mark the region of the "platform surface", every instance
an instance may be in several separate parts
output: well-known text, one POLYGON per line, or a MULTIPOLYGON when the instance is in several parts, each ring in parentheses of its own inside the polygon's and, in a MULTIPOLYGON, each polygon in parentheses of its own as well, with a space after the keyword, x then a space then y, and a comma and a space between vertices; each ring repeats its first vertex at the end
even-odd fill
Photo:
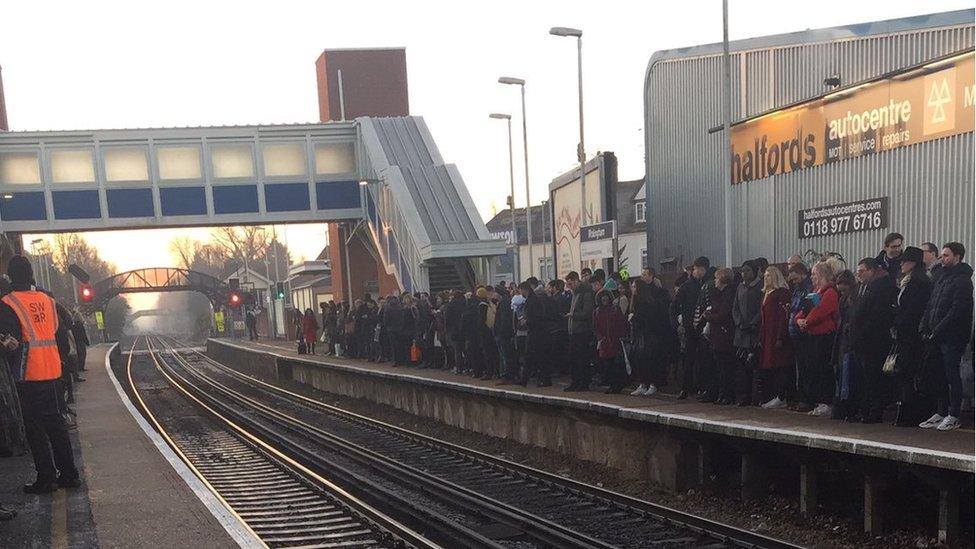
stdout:
POLYGON ((0 524, 0 547, 48 548, 71 547, 135 548, 186 547, 230 548, 239 546, 162 455, 126 409, 105 368, 106 344, 88 349, 86 382, 76 385, 77 430, 72 432, 73 446, 83 481, 81 488, 44 495, 25 495, 20 486, 33 480, 34 472, 30 455, 0 459, 0 503, 18 510, 18 517, 0 524))
POLYGON ((797 445, 972 473, 976 464, 976 438, 971 427, 948 432, 896 427, 889 424, 861 424, 816 417, 783 409, 767 410, 756 407, 723 406, 698 402, 693 399, 678 400, 672 395, 660 394, 649 397, 635 397, 628 394, 604 394, 602 390, 566 393, 562 390, 570 381, 555 376, 553 386, 545 388, 497 385, 498 380, 480 380, 443 370, 422 369, 317 355, 298 355, 292 342, 267 340, 255 342, 214 338, 214 342, 296 360, 317 362, 329 367, 340 368, 383 377, 393 376, 414 382, 502 398, 543 403, 559 406, 584 409, 628 419, 731 436, 797 445))

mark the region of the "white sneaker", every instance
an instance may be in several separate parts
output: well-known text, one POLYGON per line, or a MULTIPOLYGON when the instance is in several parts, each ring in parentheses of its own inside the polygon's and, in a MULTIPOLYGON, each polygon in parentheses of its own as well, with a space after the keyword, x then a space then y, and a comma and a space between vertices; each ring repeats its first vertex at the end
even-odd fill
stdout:
POLYGON ((650 396, 656 393, 659 390, 653 384, 649 384, 646 390, 641 394, 644 396, 650 396))
POLYGON ((630 393, 631 396, 642 396, 647 389, 647 386, 641 384, 637 389, 630 393))
POLYGON ((826 404, 821 403, 816 406, 812 411, 808 412, 808 415, 819 417, 825 416, 829 416, 832 411, 831 406, 826 404))
POLYGON ((785 406, 785 404, 778 396, 763 404, 760 406, 764 409, 774 409, 779 408, 785 406))
POLYGON ((947 415, 939 424, 936 429, 940 431, 949 431, 960 427, 962 422, 956 417, 951 415, 947 415))
POLYGON ((937 427, 943 421, 944 417, 937 413, 918 425, 923 429, 929 429, 937 427))

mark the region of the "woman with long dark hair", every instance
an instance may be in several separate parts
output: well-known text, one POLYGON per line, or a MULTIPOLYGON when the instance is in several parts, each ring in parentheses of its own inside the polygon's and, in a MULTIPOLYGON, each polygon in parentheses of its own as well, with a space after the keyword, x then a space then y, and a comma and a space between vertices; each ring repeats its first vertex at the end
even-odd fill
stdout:
POLYGON ((666 378, 666 372, 676 339, 669 315, 670 297, 667 291, 653 283, 655 274, 653 269, 646 269, 651 280, 637 279, 633 280, 633 291, 630 320, 631 336, 631 355, 632 377, 639 385, 630 395, 637 396, 649 396, 655 394, 666 378))
POLYGON ((315 315, 311 308, 306 308, 302 321, 302 331, 306 344, 309 355, 315 353, 315 345, 317 337, 317 333, 319 326, 315 315))
POLYGON ((902 276, 898 284, 898 293, 896 298, 893 328, 895 335, 895 370, 897 409, 894 425, 903 427, 914 426, 923 420, 930 404, 922 401, 916 388, 922 376, 920 365, 924 363, 924 344, 918 328, 931 294, 932 284, 928 276, 921 249, 910 246, 902 253, 900 268, 902 276))

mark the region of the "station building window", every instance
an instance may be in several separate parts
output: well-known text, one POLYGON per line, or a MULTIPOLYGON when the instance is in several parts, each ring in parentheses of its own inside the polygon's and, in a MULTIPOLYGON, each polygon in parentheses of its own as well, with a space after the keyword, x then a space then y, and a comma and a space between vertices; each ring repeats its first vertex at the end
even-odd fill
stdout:
POLYGON ((55 150, 50 152, 51 177, 53 183, 59 184, 82 183, 90 183, 95 181, 93 154, 91 150, 55 150))
POLYGON ((106 182, 142 182, 149 181, 146 148, 131 148, 103 149, 106 182))
POLYGON ((265 177, 306 176, 306 155, 304 143, 289 143, 285 144, 264 145, 263 150, 264 172, 265 177))
POLYGON ((0 185, 36 185, 41 183, 40 167, 38 153, 34 152, 13 152, 9 153, 0 154, 0 185))
POLYGON ((218 179, 249 178, 254 176, 254 170, 252 148, 250 144, 228 144, 211 146, 211 159, 214 177, 218 179))
POLYGON ((646 222, 646 202, 637 202, 635 205, 635 223, 642 223, 646 222))
POLYGON ((330 175, 356 173, 356 168, 355 155, 353 143, 319 143, 315 145, 315 167, 316 175, 330 175))

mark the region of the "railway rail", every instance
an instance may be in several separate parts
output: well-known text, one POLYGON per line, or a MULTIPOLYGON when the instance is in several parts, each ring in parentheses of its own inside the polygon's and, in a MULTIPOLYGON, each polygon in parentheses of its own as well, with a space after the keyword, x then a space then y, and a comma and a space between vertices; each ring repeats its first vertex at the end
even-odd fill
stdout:
POLYGON ((133 364, 135 354, 130 350, 126 366, 126 375, 131 392, 138 402, 145 416, 175 452, 260 543, 267 547, 360 547, 421 548, 438 547, 428 540, 358 500, 320 476, 304 468, 259 441, 242 436, 240 427, 215 414, 211 417, 179 413, 155 385, 135 380, 133 364))
POLYGON ((162 349, 159 363, 175 381, 194 387, 196 392, 248 418, 249 427, 292 447, 310 463, 319 461, 318 465, 343 478, 347 490, 367 479, 355 470, 368 471, 372 477, 410 486, 448 507, 456 507, 489 519, 489 524, 473 528, 497 544, 525 546, 572 547, 795 547, 785 542, 599 488, 438 440, 362 416, 244 374, 215 361, 197 351, 177 350, 179 341, 158 339, 154 346, 162 349), (344 464, 322 463, 322 451, 341 456, 344 464))

